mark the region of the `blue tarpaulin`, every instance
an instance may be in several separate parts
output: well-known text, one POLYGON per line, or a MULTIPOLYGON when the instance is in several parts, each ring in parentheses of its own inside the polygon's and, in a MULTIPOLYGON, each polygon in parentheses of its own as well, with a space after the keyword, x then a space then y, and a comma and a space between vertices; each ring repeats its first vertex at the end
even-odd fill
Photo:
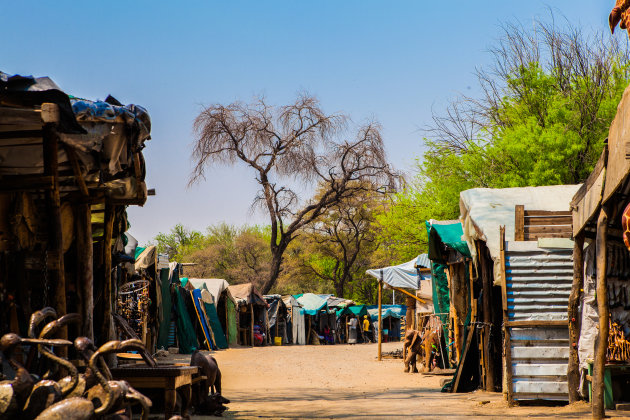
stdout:
POLYGON ((300 305, 302 305, 305 314, 312 315, 317 315, 321 309, 327 309, 327 299, 315 294, 311 293, 306 293, 296 298, 296 299, 300 305))

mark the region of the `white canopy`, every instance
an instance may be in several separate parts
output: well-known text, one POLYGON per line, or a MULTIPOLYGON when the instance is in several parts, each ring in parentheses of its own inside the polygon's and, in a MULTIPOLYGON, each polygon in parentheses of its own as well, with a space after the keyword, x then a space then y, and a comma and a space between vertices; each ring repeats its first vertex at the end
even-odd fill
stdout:
MULTIPOLYGON (((220 297, 224 290, 228 289, 229 284, 226 280, 222 279, 205 279, 189 278, 188 281, 193 286, 198 289, 205 289, 212 295, 212 299, 215 307, 218 305, 218 301, 220 297)), ((228 297, 234 301, 233 297, 230 295, 228 290, 228 297)))
POLYGON ((419 268, 429 268, 426 254, 423 254, 410 261, 396 266, 391 266, 378 269, 371 269, 366 271, 367 274, 382 280, 388 285, 395 287, 412 289, 416 290, 420 288, 420 280, 430 280, 430 274, 420 273, 419 268))
POLYGON ((524 205, 525 209, 551 211, 569 211, 571 200, 581 185, 564 185, 497 189, 485 188, 478 188, 466 190, 460 193, 460 215, 464 233, 462 238, 468 242, 471 253, 475 252, 474 239, 485 241, 493 261, 499 257, 500 242, 499 227, 505 225, 505 233, 507 241, 514 238, 515 217, 515 205, 524 205))

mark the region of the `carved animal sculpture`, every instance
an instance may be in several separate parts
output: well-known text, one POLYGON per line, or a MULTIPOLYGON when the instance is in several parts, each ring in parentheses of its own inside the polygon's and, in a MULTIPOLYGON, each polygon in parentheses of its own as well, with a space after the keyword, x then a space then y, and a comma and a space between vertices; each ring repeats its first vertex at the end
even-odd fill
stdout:
POLYGON ((418 371, 416 363, 417 361, 417 357, 421 351, 422 347, 422 336, 420 331, 414 330, 408 330, 406 334, 403 346, 406 351, 407 356, 404 361, 404 365, 405 367, 404 372, 409 373, 407 372, 417 373, 418 371))
POLYGON ((409 330, 405 336, 404 346, 407 350, 407 355, 404 361, 405 368, 404 372, 418 373, 416 362, 418 357, 424 357, 424 366, 423 371, 428 372, 432 371, 433 361, 440 347, 439 336, 435 331, 429 331, 424 334, 422 332, 415 330, 409 330))
POLYGON ((215 359, 210 355, 205 356, 197 350, 191 355, 191 366, 198 366, 202 375, 206 377, 206 379, 197 384, 193 397, 193 405, 198 413, 203 414, 220 415, 227 408, 223 406, 231 401, 221 396, 221 372, 215 359))
POLYGON ((628 9, 630 8, 630 0, 616 0, 616 3, 609 16, 609 26, 612 34, 614 31, 615 27, 619 24, 620 29, 627 29, 630 25, 630 14, 628 9))

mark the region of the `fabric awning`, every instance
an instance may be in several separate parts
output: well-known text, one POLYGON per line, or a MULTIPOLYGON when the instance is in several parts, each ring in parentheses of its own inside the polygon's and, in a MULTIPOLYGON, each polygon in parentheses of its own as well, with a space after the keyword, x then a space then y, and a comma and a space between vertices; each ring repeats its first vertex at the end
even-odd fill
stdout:
POLYGON ((317 315, 321 309, 327 309, 327 299, 322 297, 319 295, 311 293, 306 293, 297 298, 298 303, 303 307, 305 314, 312 315, 317 315))
POLYGON ((381 278, 387 284, 394 287, 407 288, 416 290, 420 288, 420 280, 430 280, 430 274, 420 272, 420 268, 430 268, 430 263, 425 253, 410 261, 396 266, 392 266, 376 269, 367 270, 366 273, 380 280, 381 278))

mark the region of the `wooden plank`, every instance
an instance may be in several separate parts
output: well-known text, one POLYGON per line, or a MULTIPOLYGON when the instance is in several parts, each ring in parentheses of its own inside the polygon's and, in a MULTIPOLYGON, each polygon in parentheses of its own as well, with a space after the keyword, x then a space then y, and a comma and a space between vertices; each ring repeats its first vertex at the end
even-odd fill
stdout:
POLYGON ((525 226, 524 231, 526 235, 541 235, 549 233, 550 234, 569 234, 569 238, 572 233, 572 228, 570 224, 568 225, 563 225, 553 226, 549 225, 543 226, 525 226))
POLYGON ((512 327, 530 327, 553 326, 558 326, 565 327, 568 325, 568 321, 564 320, 563 321, 553 320, 525 320, 519 321, 513 320, 515 321, 507 321, 507 326, 512 327))
POLYGON ((468 332, 466 342, 461 356, 453 385, 451 388, 451 393, 456 393, 458 389, 461 376, 464 369, 465 361, 467 355, 469 351, 474 333, 474 327, 469 325, 468 332))
POLYGON ((0 109, 0 124, 25 125, 25 124, 42 126, 41 111, 30 108, 22 108, 6 107, 2 106, 0 109))
POLYGON ((558 216, 536 217, 530 217, 524 217, 524 224, 527 225, 572 225, 572 216, 558 216))
POLYGON ((89 192, 82 173, 79 162, 78 158, 75 151, 72 147, 65 145, 64 148, 71 164, 75 180, 79 189, 79 190, 84 197, 89 197, 89 192))
MULTIPOLYGON (((56 310, 58 317, 66 314, 66 291, 65 271, 63 253, 63 246, 60 199, 58 177, 58 137, 54 115, 55 104, 44 104, 53 106, 47 106, 47 121, 44 125, 43 144, 44 174, 53 178, 52 188, 46 191, 48 239, 46 249, 59 256, 56 262, 56 266, 49 275, 52 281, 53 293, 52 305, 56 310)), ((67 328, 63 327, 59 332, 56 338, 67 339, 67 328)), ((67 355, 65 348, 60 348, 62 358, 67 355)))
POLYGON ((544 394, 548 398, 550 394, 566 394, 568 390, 566 381, 516 381, 513 385, 514 393, 533 393, 544 394))
POLYGON ((76 244, 76 265, 78 285, 78 291, 81 302, 82 327, 81 334, 94 342, 94 327, 93 323, 94 301, 93 291, 94 287, 93 272, 93 243, 90 206, 86 203, 78 203, 75 208, 76 244))
POLYGON ((530 241, 538 239, 547 238, 571 238, 571 233, 558 232, 555 232, 551 233, 536 233, 532 234, 528 233, 525 234, 525 241, 530 241))
POLYGON ((517 359, 532 359, 536 360, 547 359, 567 359, 569 355, 569 349, 565 346, 523 346, 513 345, 510 352, 512 360, 517 359))
MULTIPOLYGON (((571 201, 570 205, 572 209, 576 208, 579 202, 583 200, 601 176, 601 173, 605 170, 606 166, 608 153, 607 146, 605 146, 602 151, 600 157, 593 170, 587 179, 578 190, 571 201)), ((600 192, 601 194, 601 187, 600 192)))
POLYGON ((567 365, 564 363, 541 364, 533 363, 526 363, 522 364, 517 362, 513 366, 514 376, 566 376, 567 372, 567 365))
POLYGON ((576 205, 572 206, 573 210, 573 235, 576 236, 581 232, 587 224, 596 214, 599 208, 602 196, 606 173, 604 169, 599 175, 592 187, 587 192, 583 199, 579 201, 576 205))
POLYGON ((420 302, 421 303, 425 303, 427 302, 423 299, 417 296, 416 296, 405 290, 397 287, 391 286, 388 287, 390 288, 406 295, 420 302))
POLYGON ((13 191, 33 191, 44 190, 51 191, 55 186, 55 178, 51 175, 6 175, 1 177, 0 178, 0 191, 4 192, 13 191))
POLYGON ((524 216, 526 217, 539 216, 568 216, 572 215, 570 210, 564 211, 555 211, 533 210, 525 210, 524 212, 524 216))
POLYGON ((524 227, 525 223, 524 216, 524 205, 515 205, 515 236, 514 241, 524 241, 524 227))
POLYGON ((106 206, 102 251, 104 280, 103 291, 103 323, 101 331, 101 339, 103 343, 112 339, 113 331, 113 324, 112 311, 113 307, 112 284, 112 241, 115 213, 114 208, 110 205, 106 206))
POLYGON ((630 161, 625 158, 626 152, 627 133, 630 132, 630 89, 626 88, 619 104, 618 104, 616 116, 610 126, 608 137, 608 156, 606 170, 606 176, 602 203, 606 203, 613 195, 627 175, 630 169, 630 161))
POLYGON ((43 131, 40 129, 36 129, 34 130, 20 130, 4 131, 0 131, 0 139, 14 139, 35 138, 41 138, 43 135, 43 131))

